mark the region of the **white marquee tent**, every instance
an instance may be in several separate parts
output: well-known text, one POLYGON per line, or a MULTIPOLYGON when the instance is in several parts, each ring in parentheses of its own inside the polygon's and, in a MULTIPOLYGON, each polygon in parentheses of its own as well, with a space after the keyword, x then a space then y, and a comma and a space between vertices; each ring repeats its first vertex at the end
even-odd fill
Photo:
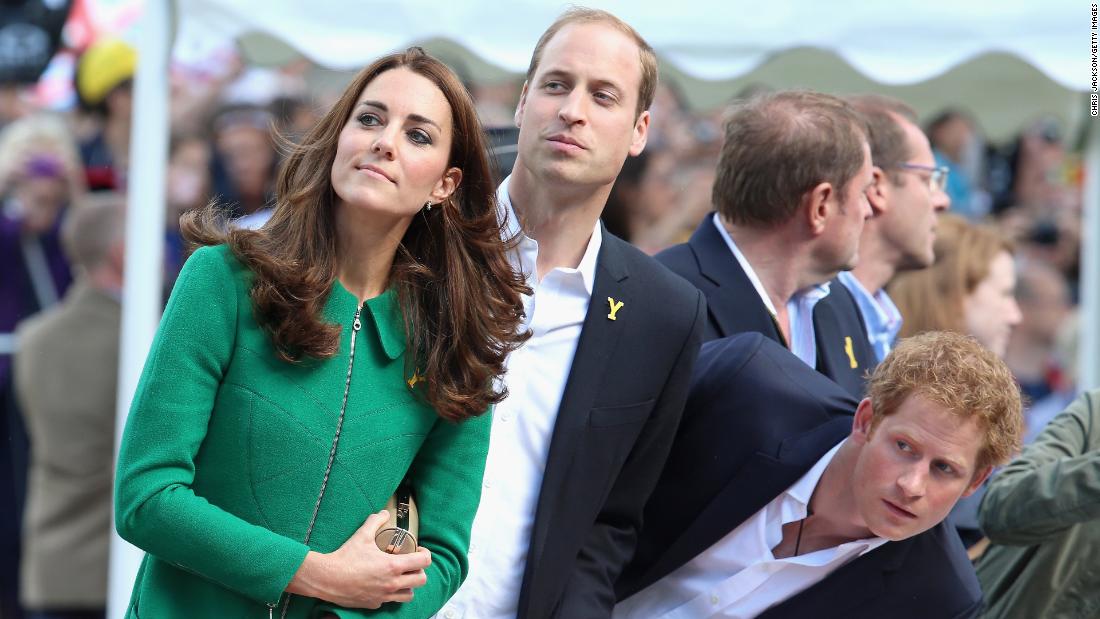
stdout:
MULTIPOLYGON (((476 0, 393 0, 386 2, 355 0, 148 0, 138 33, 140 62, 135 82, 135 112, 129 189, 128 240, 120 373, 119 434, 159 318, 164 216, 164 197, 169 109, 167 73, 174 33, 199 32, 226 39, 257 32, 278 38, 320 65, 337 69, 355 69, 390 51, 433 37, 450 38, 490 63, 518 73, 524 71, 537 36, 567 5, 556 0, 515 0, 508 4, 476 0)), ((1040 4, 1030 0, 912 0, 844 2, 731 0, 690 0, 681 3, 647 0, 593 0, 586 4, 609 10, 634 25, 664 59, 693 77, 720 80, 744 74, 781 50, 807 46, 833 51, 869 78, 883 84, 910 84, 932 78, 980 54, 996 50, 1014 54, 1063 87, 1081 93, 1090 92, 1090 3, 1077 0, 1053 0, 1040 4)), ((1082 279, 1084 309, 1081 378, 1085 387, 1100 386, 1100 249, 1095 241, 1100 235, 1100 121, 1088 117, 1087 96, 1081 94, 1081 117, 1088 121, 1086 224, 1082 279)), ((141 553, 117 539, 111 554, 109 617, 122 617, 141 553)))

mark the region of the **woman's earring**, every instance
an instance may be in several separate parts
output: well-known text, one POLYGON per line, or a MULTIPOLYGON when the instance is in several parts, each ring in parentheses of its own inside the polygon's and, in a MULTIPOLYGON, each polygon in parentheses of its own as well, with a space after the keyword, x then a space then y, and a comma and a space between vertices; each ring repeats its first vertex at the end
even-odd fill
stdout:
POLYGON ((425 212, 430 212, 433 206, 433 204, 429 201, 425 203, 424 207, 423 207, 425 212))

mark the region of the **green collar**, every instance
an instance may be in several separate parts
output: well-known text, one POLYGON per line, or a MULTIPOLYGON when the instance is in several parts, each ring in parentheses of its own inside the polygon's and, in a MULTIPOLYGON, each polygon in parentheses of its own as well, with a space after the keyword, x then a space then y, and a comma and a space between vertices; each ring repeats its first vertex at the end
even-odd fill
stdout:
MULTIPOLYGON (((405 351, 405 325, 396 292, 393 288, 389 288, 381 294, 366 301, 360 316, 360 321, 364 326, 370 324, 386 355, 392 360, 399 358, 405 351)), ((332 321, 346 328, 350 326, 358 306, 358 299, 336 280, 326 306, 327 317, 332 321)))

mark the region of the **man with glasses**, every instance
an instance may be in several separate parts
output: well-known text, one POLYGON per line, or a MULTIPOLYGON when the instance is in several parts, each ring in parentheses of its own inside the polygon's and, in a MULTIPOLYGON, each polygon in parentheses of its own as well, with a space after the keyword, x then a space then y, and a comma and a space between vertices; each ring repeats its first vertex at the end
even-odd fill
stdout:
POLYGON ((728 119, 711 200, 717 212, 706 217, 687 243, 663 251, 657 259, 700 289, 708 301, 707 340, 756 331, 782 344, 808 365, 837 382, 855 397, 863 396, 865 375, 877 362, 866 338, 858 307, 846 288, 829 280, 856 264, 863 221, 872 214, 865 193, 873 182, 871 157, 862 117, 848 103, 827 94, 804 91, 788 91, 757 96, 739 105, 728 119))
POLYGON ((883 288, 897 271, 927 268, 933 263, 937 213, 948 209, 950 200, 945 192, 948 170, 937 166, 928 140, 917 125, 916 113, 901 101, 877 95, 850 97, 849 102, 865 117, 869 131, 874 181, 866 194, 874 215, 864 225, 860 241, 860 260, 851 271, 840 273, 839 280, 855 298, 866 326, 868 340, 880 362, 890 350, 901 326, 902 316, 883 288))

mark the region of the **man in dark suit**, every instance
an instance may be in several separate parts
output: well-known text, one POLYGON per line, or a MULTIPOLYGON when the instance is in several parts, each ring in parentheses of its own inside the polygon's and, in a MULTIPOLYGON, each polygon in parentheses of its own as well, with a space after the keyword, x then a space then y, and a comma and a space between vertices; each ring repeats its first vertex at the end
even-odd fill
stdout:
POLYGON ((976 616, 981 607, 981 591, 962 545, 942 520, 958 499, 975 491, 994 466, 1007 460, 1018 444, 1022 426, 1019 394, 1009 370, 999 359, 968 336, 933 331, 902 341, 876 370, 868 385, 869 397, 859 402, 759 333, 747 333, 705 344, 698 360, 684 419, 664 473, 648 504, 636 554, 616 586, 621 601, 614 616, 623 619, 730 617, 912 618, 976 616))
POLYGON ((509 357, 506 380, 510 396, 495 409, 483 491, 471 538, 469 577, 437 617, 474 619, 515 617, 579 619, 609 617, 614 601, 613 584, 633 552, 644 506, 665 462, 686 398, 690 372, 702 338, 706 302, 697 290, 600 226, 599 216, 626 157, 638 155, 645 146, 656 77, 654 52, 629 25, 603 11, 573 8, 546 30, 536 46, 517 109, 518 151, 513 171, 497 191, 508 236, 516 239, 514 263, 535 292, 525 299, 525 326, 532 337, 509 357))
POLYGON ((756 330, 788 347, 797 356, 859 397, 864 391, 865 374, 876 364, 857 305, 848 290, 831 278, 856 264, 863 221, 872 214, 865 193, 872 181, 872 166, 864 121, 852 107, 838 98, 814 92, 782 92, 755 97, 737 107, 728 120, 711 199, 717 212, 706 217, 688 242, 659 253, 657 259, 700 289, 708 300, 707 340, 756 330))

